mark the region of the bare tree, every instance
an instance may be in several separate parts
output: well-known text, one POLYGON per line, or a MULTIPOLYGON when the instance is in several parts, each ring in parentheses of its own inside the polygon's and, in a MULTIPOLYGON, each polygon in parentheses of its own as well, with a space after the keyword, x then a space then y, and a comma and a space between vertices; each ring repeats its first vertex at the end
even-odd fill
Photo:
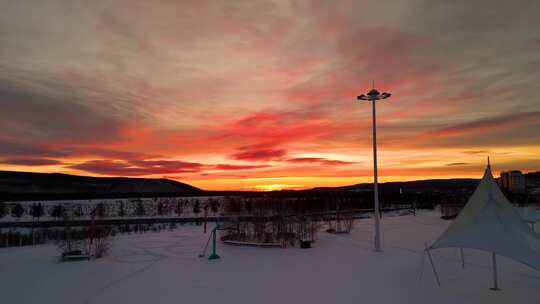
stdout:
POLYGON ((11 210, 12 216, 18 219, 19 219, 24 215, 25 211, 21 204, 17 203, 14 208, 11 210))

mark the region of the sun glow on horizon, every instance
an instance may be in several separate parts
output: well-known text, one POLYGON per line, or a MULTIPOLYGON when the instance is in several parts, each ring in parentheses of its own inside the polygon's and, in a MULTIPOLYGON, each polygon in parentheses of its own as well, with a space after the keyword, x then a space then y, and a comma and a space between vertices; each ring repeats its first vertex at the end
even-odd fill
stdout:
POLYGON ((280 184, 266 184, 264 185, 257 185, 255 186, 255 190, 269 191, 282 190, 287 190, 300 189, 304 186, 302 185, 280 184))

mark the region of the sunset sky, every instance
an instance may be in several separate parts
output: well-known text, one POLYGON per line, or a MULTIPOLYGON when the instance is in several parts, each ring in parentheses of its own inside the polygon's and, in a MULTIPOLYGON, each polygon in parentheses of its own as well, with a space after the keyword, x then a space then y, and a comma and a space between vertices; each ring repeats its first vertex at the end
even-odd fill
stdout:
POLYGON ((263 190, 345 185, 372 181, 371 105, 357 101, 356 96, 371 89, 371 79, 379 90, 393 93, 391 98, 378 104, 379 171, 382 181, 481 176, 488 154, 495 170, 519 169, 526 172, 540 170, 540 1, 228 1, 0 1, 0 170, 66 173, 101 176, 168 177, 206 189, 263 190))

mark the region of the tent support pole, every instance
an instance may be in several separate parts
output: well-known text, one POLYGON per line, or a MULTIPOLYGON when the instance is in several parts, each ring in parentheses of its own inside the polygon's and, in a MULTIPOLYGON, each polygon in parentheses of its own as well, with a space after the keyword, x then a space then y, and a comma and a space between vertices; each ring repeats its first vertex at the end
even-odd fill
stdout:
POLYGON ((466 268, 465 267, 464 253, 463 248, 460 248, 460 252, 462 264, 462 269, 466 268))
POLYGON ((424 252, 423 251, 421 259, 420 266, 418 274, 418 281, 421 281, 423 276, 423 270, 425 257, 426 253, 424 252))
POLYGON ((492 252, 492 256, 493 272, 494 287, 489 289, 496 291, 500 290, 498 287, 497 267, 496 256, 495 252, 492 252))
POLYGON ((433 262, 432 257, 429 250, 426 245, 425 253, 426 252, 430 261, 434 275, 436 279, 436 281, 439 287, 441 286, 438 274, 436 270, 433 262))

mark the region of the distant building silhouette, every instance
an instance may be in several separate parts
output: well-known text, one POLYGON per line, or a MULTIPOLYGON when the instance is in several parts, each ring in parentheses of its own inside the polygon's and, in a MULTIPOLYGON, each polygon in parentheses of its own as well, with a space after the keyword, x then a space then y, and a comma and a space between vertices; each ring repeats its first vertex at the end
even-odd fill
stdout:
POLYGON ((526 182, 527 187, 530 188, 540 188, 540 171, 538 172, 532 172, 525 174, 524 174, 526 182))
POLYGON ((501 172, 500 177, 500 186, 504 189, 510 192, 515 193, 525 193, 526 187, 525 178, 521 171, 516 170, 501 172))

